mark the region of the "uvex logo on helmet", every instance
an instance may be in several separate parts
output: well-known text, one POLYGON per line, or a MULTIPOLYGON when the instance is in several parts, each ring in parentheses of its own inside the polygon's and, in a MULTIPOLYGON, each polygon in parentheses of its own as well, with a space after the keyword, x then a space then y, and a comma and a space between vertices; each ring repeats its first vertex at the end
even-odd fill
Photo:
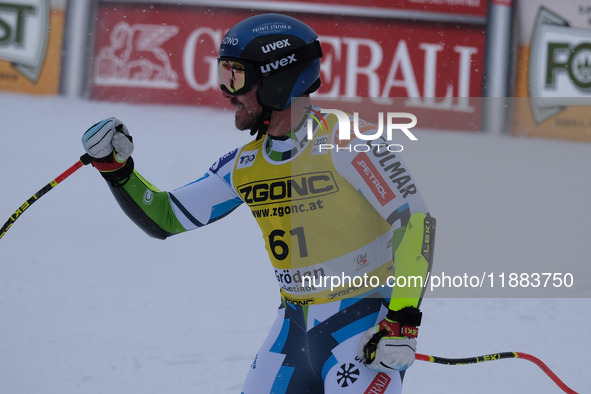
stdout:
POLYGON ((261 73, 270 73, 270 72, 278 70, 280 68, 285 67, 292 63, 297 62, 297 59, 295 58, 295 54, 292 54, 279 60, 274 61, 261 66, 260 65, 260 69, 261 73))
POLYGON ((265 13, 246 18, 235 25, 224 36, 240 38, 238 45, 224 44, 220 46, 219 58, 231 58, 242 62, 246 65, 253 68, 252 72, 247 75, 265 80, 258 89, 257 96, 262 106, 268 110, 283 110, 291 105, 290 99, 316 91, 320 85, 320 60, 322 56, 322 49, 318 40, 318 34, 309 26, 303 22, 290 16, 274 13, 265 13))
POLYGON ((261 46, 261 49, 263 53, 267 53, 272 52, 278 49, 284 48, 290 46, 289 39, 283 39, 278 41, 261 46))

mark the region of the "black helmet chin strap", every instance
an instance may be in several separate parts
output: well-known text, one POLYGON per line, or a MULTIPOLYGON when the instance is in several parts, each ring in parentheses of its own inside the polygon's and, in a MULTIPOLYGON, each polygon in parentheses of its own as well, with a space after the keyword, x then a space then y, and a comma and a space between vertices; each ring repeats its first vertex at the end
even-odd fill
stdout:
POLYGON ((256 133, 256 140, 260 139, 265 135, 270 124, 271 117, 272 113, 271 109, 263 107, 262 111, 258 118, 255 126, 251 129, 250 133, 253 137, 256 133))

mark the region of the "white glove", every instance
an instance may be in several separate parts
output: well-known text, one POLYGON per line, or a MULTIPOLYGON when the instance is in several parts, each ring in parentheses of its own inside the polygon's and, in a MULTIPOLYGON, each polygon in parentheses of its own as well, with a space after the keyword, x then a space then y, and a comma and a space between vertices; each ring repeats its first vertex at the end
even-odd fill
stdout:
POLYGON ((405 307, 398 311, 389 310, 386 317, 375 326, 367 330, 363 335, 358 348, 358 357, 362 359, 370 369, 385 372, 396 370, 401 371, 405 370, 411 366, 415 360, 416 342, 416 338, 418 334, 418 327, 421 322, 422 314, 418 308, 412 307, 405 307))
POLYGON ((114 152, 116 161, 121 162, 125 162, 132 154, 134 146, 130 135, 125 125, 116 118, 112 117, 103 120, 93 125, 83 134, 82 143, 87 153, 94 158, 98 159, 107 157, 114 152))
POLYGON ((377 332, 377 327, 372 327, 365 332, 360 342, 358 349, 358 357, 365 361, 366 365, 371 369, 384 372, 390 372, 393 370, 401 371, 405 370, 411 366, 415 360, 416 342, 416 338, 400 337, 383 337, 378 340, 374 355, 373 360, 369 360, 366 356, 365 351, 366 346, 370 343, 377 332))

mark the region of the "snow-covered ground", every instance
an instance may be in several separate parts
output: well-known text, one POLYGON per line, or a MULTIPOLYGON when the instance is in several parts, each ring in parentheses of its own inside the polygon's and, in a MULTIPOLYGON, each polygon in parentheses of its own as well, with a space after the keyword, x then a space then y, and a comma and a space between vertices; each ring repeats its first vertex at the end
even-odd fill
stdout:
MULTIPOLYGON (((277 289, 260 233, 246 206, 226 218, 202 229, 159 242, 146 236, 123 215, 96 170, 85 166, 32 206, 0 240, 0 394, 238 393, 252 359, 273 320, 279 303, 277 289)), ((449 267, 470 267, 471 273, 496 272, 512 267, 516 272, 551 269, 555 272, 575 271, 576 296, 590 296, 589 240, 591 144, 460 133, 417 131, 418 141, 405 147, 405 156, 438 223, 435 269, 444 271, 449 267)), ((0 124, 0 225, 31 195, 71 165, 83 153, 79 138, 89 125, 107 116, 116 116, 126 123, 136 143, 134 158, 139 171, 161 189, 168 190, 198 178, 218 156, 250 140, 248 133, 235 131, 232 112, 194 107, 138 106, 0 93, 2 120, 0 124)), ((503 298, 500 291, 492 298, 482 298, 476 290, 461 298, 426 298, 422 305, 424 320, 419 339, 419 352, 446 357, 461 357, 506 351, 522 351, 541 358, 563 381, 582 394, 591 392, 591 377, 589 373, 591 303, 588 298, 503 298)), ((406 374, 405 393, 558 393, 562 392, 535 364, 520 360, 504 360, 469 366, 447 366, 418 362, 406 374)))

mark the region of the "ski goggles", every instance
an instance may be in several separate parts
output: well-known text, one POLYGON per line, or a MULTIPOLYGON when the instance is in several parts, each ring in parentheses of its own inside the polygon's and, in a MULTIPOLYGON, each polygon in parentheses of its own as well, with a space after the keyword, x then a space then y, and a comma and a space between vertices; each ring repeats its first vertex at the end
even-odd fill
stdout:
POLYGON ((256 83, 256 76, 253 66, 245 62, 226 59, 218 59, 218 79, 222 90, 234 95, 240 95, 246 93, 254 87, 256 83))

